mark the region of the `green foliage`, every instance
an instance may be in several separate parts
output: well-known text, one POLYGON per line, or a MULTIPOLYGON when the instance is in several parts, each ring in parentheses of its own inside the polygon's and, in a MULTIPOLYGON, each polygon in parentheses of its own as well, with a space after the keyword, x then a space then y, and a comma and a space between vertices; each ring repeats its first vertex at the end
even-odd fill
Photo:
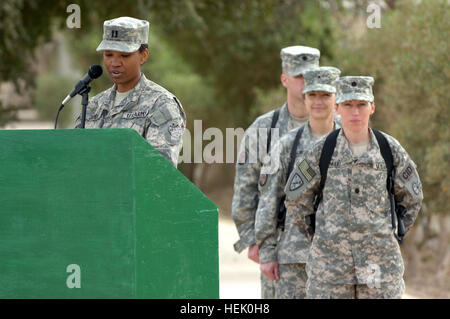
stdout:
MULTIPOLYGON (((24 78, 31 84, 34 77, 29 66, 34 48, 51 37, 53 29, 62 29, 71 34, 73 44, 78 47, 80 69, 86 70, 85 61, 99 61, 95 47, 101 37, 103 20, 125 15, 151 20, 151 36, 155 26, 162 31, 161 38, 175 49, 174 53, 192 66, 186 79, 200 89, 204 83, 208 84, 202 97, 183 85, 187 100, 196 98, 195 105, 208 105, 208 112, 202 111, 202 115, 208 114, 210 119, 217 118, 216 126, 244 126, 249 123, 248 115, 255 99, 255 86, 267 91, 279 86, 280 63, 279 52, 282 47, 297 44, 307 45, 320 48, 323 56, 332 57, 333 29, 330 23, 330 11, 323 8, 318 2, 275 0, 222 1, 200 0, 138 2, 132 7, 126 1, 114 0, 106 2, 78 1, 81 9, 82 23, 80 29, 67 29, 65 23, 69 14, 65 11, 71 1, 53 1, 51 6, 44 0, 4 0, 0 6, 0 57, 3 62, 0 71, 0 81, 24 78)), ((93 93, 103 83, 103 79, 93 86, 93 93)))
MULTIPOLYGON (((201 119, 207 123, 211 123, 214 118, 210 108, 214 103, 213 91, 211 87, 204 78, 192 71, 190 66, 173 47, 168 44, 166 38, 161 36, 157 28, 155 27, 150 29, 149 42, 149 49, 150 53, 146 64, 142 67, 142 71, 147 78, 157 83, 170 91, 178 97, 182 104, 188 116, 188 128, 193 131, 193 119, 201 119)), ((71 55, 80 70, 87 70, 91 64, 97 63, 103 65, 102 53, 95 51, 102 38, 103 29, 97 28, 85 33, 80 39, 77 34, 70 31, 65 31, 65 38, 69 45, 71 55)), ((104 74, 98 79, 92 83, 92 89, 90 97, 112 86, 113 84, 106 71, 104 65, 104 74)), ((98 21, 99 26, 102 22, 98 21)))
POLYGON ((286 101, 286 88, 280 84, 278 87, 268 90, 263 90, 259 88, 254 89, 255 96, 255 100, 249 113, 248 120, 249 122, 253 122, 259 115, 266 113, 274 109, 281 107, 286 101))
POLYGON ((174 48, 170 45, 165 37, 161 35, 156 27, 152 30, 149 42, 150 53, 148 62, 144 66, 143 71, 147 76, 173 93, 179 98, 188 116, 188 128, 193 131, 193 120, 197 119, 201 119, 206 123, 210 123, 214 121, 213 113, 209 107, 214 104, 214 99, 213 90, 210 84, 200 75, 192 71, 191 67, 174 48))
POLYGON ((7 110, 2 109, 2 107, 0 103, 0 128, 2 127, 9 122, 14 120, 16 119, 17 111, 7 110))
POLYGON ((450 193, 449 177, 450 165, 450 139, 448 127, 449 119, 448 102, 450 98, 448 87, 450 80, 450 57, 448 41, 450 34, 450 13, 448 1, 443 0, 430 0, 418 4, 408 1, 398 5, 396 9, 382 16, 382 28, 369 30, 367 35, 358 41, 347 39, 340 43, 341 47, 336 56, 345 74, 374 76, 375 80, 374 94, 377 107, 373 126, 381 128, 398 139, 412 157, 417 165, 423 184, 425 201, 432 212, 448 212, 450 193))
POLYGON ((212 83, 215 90, 215 103, 210 107, 228 111, 228 122, 222 118, 218 124, 221 128, 226 125, 245 126, 249 124, 248 116, 255 100, 255 86, 265 91, 279 86, 279 75, 281 71, 280 51, 283 47, 300 44, 319 48, 324 56, 331 56, 331 48, 334 40, 329 11, 320 6, 319 2, 307 1, 258 0, 238 1, 194 1, 186 0, 182 2, 170 1, 154 2, 152 19, 160 26, 167 39, 192 66, 193 70, 212 83))
MULTIPOLYGON (((74 84, 72 79, 66 77, 53 75, 54 74, 46 74, 37 78, 36 85, 36 89, 33 97, 35 110, 37 110, 39 119, 53 122, 55 119, 57 111, 63 97, 65 97, 73 88, 74 84)), ((61 112, 58 121, 58 127, 73 127, 72 109, 74 106, 76 100, 72 99, 61 112)))
MULTIPOLYGON (((67 29, 81 38, 86 31, 94 27, 102 31, 102 23, 98 24, 99 20, 109 19, 123 15, 127 15, 145 18, 142 14, 142 0, 137 5, 131 6, 124 0, 97 1, 80 0, 76 2, 80 7, 81 13, 81 29, 68 29, 66 25, 66 19, 72 14, 67 12, 67 7, 74 2, 70 0, 57 0, 53 1, 41 0, 1 0, 0 5, 0 62, 0 81, 12 81, 17 84, 19 79, 26 80, 26 90, 35 85, 34 51, 40 45, 51 40, 54 30, 67 29)), ((15 110, 8 112, 0 111, 0 125, 12 120, 15 110)))

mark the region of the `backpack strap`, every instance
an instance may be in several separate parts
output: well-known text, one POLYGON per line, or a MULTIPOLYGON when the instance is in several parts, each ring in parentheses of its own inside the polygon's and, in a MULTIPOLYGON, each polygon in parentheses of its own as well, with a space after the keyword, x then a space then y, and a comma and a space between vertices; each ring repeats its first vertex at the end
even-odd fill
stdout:
MULTIPOLYGON (((393 170, 394 166, 393 165, 393 157, 391 149, 388 142, 386 138, 380 131, 373 129, 372 130, 377 140, 380 148, 381 154, 386 164, 386 166, 388 174, 388 178, 391 177, 392 179, 393 170)), ((390 189, 389 185, 387 185, 388 190, 390 189)))
POLYGON ((293 169, 295 163, 296 157, 296 153, 302 134, 304 130, 304 125, 300 128, 299 128, 296 134, 293 144, 290 154, 290 160, 287 173, 287 179, 286 179, 287 181, 293 169))
POLYGON ((267 146, 266 151, 267 149, 267 155, 270 151, 271 139, 271 132, 273 128, 275 128, 276 125, 278 120, 281 108, 278 108, 274 113, 272 118, 271 127, 268 133, 267 146))
POLYGON ((394 174, 395 174, 393 162, 393 158, 392 151, 388 142, 385 136, 380 132, 374 129, 372 129, 377 140, 380 148, 381 154, 386 164, 387 172, 387 181, 386 185, 388 192, 390 201, 391 209, 391 217, 392 227, 394 230, 397 229, 397 233, 395 235, 400 244, 402 242, 406 232, 403 220, 406 210, 403 206, 397 204, 397 201, 395 197, 394 182, 394 174))
POLYGON ((322 150, 320 158, 319 166, 320 170, 321 178, 318 191, 315 196, 314 201, 314 213, 305 217, 306 224, 309 226, 308 232, 309 231, 311 236, 315 231, 315 214, 321 201, 323 197, 323 190, 327 176, 328 169, 336 144, 338 135, 341 129, 338 129, 333 131, 327 136, 324 144, 322 150))
MULTIPOLYGON (((325 183, 327 177, 327 173, 328 169, 336 144, 338 135, 341 129, 337 129, 330 133, 327 137, 323 146, 319 164, 320 171, 321 177, 319 188, 319 192, 320 200, 322 199, 322 194, 325 183)), ((318 207, 320 201, 316 203, 318 207)), ((315 206, 315 211, 317 208, 315 206)))
MULTIPOLYGON (((298 147, 299 141, 301 137, 304 130, 304 126, 303 126, 298 129, 298 130, 294 139, 293 145, 290 154, 290 160, 288 168, 287 177, 286 181, 289 177, 295 163, 296 157, 296 151, 298 147)), ((277 228, 280 228, 283 232, 284 230, 286 216, 286 212, 285 201, 286 195, 283 195, 280 199, 278 206, 277 213, 277 228)))

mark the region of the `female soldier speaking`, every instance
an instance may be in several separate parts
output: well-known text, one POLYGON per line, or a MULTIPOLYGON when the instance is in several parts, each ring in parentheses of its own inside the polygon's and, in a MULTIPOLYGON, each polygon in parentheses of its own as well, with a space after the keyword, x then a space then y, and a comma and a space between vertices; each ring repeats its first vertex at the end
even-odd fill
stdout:
POLYGON ((421 183, 415 165, 407 153, 396 139, 384 133, 377 132, 369 127, 369 117, 376 110, 372 90, 373 78, 363 76, 341 77, 336 83, 337 95, 337 112, 342 118, 342 129, 329 135, 328 140, 334 138, 335 148, 327 146, 330 157, 327 171, 321 159, 327 137, 319 139, 310 150, 299 157, 285 187, 287 214, 300 214, 300 227, 306 233, 311 227, 315 228, 306 268, 308 279, 306 287, 307 298, 400 298, 405 288, 403 278, 404 266, 391 215, 391 203, 388 190, 388 165, 381 151, 383 143, 379 142, 378 138, 385 141, 392 154, 392 162, 394 174, 392 178, 396 207, 403 207, 403 221, 406 232, 410 229, 415 220, 420 209, 423 198, 421 183), (308 229, 307 221, 313 221, 308 229), (316 198, 322 199, 314 205, 316 198))

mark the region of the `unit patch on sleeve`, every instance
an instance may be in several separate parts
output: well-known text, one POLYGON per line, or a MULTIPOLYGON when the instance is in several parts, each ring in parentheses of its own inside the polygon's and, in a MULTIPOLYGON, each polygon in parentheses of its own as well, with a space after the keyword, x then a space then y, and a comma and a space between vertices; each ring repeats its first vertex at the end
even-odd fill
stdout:
POLYGON ((417 172, 414 163, 410 160, 405 168, 400 172, 399 176, 400 178, 403 182, 406 188, 413 197, 413 198, 418 199, 423 199, 422 186, 417 172))
POLYGON ((289 190, 292 191, 294 191, 300 188, 304 183, 301 177, 296 172, 294 176, 295 177, 293 177, 289 186, 289 190))

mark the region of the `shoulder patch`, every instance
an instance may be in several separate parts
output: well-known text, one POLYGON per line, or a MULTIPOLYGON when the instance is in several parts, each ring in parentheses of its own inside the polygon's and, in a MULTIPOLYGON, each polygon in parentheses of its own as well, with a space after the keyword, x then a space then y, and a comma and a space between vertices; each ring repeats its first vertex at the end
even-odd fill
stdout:
POLYGON ((295 173, 293 177, 289 186, 289 189, 290 191, 294 191, 300 188, 304 183, 302 179, 299 174, 295 173))
POLYGON ((405 183, 411 178, 413 174, 415 169, 413 167, 411 162, 410 161, 404 170, 400 173, 400 176, 405 183))
POLYGON ((183 134, 184 132, 184 128, 180 125, 179 121, 173 120, 175 121, 171 121, 168 126, 168 130, 171 137, 176 139, 180 138, 183 134))
POLYGON ((410 160, 409 160, 405 168, 400 172, 399 177, 404 184, 409 193, 415 198, 417 199, 421 199, 423 198, 422 187, 419 176, 415 167, 414 163, 410 160))
POLYGON ((419 196, 422 191, 422 186, 420 182, 413 182, 412 185, 412 189, 415 195, 419 196))

